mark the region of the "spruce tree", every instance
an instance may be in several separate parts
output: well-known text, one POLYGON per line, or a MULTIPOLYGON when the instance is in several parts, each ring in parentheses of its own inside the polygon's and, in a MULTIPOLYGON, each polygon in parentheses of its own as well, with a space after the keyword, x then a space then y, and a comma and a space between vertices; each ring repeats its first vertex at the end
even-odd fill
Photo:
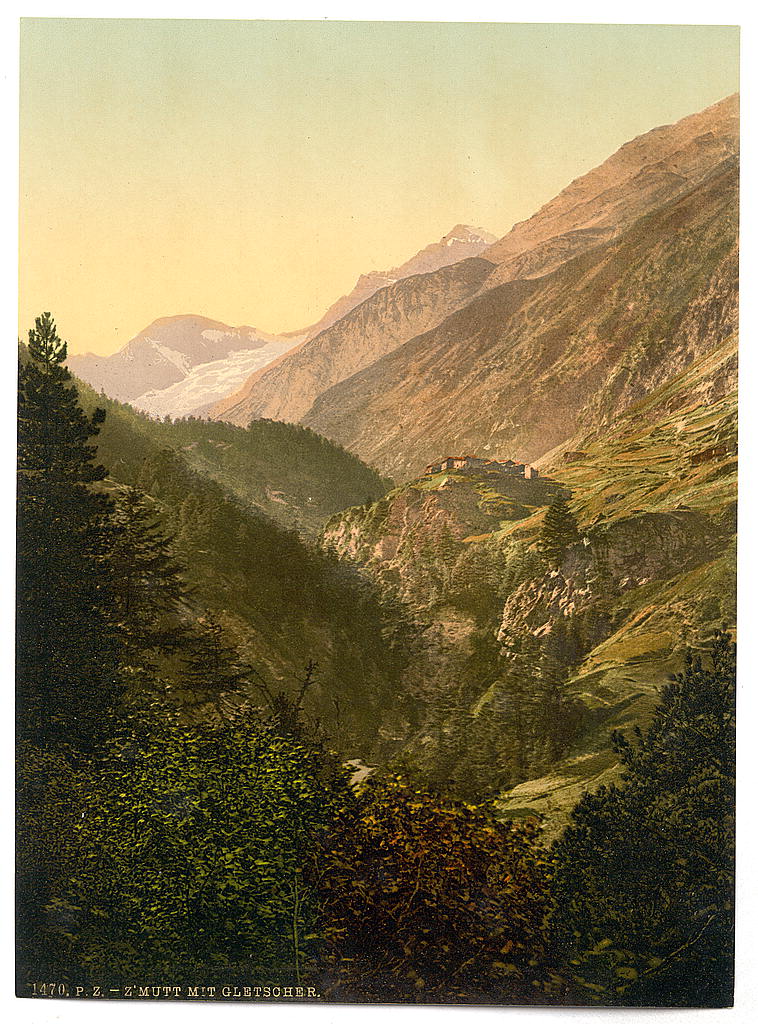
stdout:
POLYGON ((115 601, 126 654, 134 665, 151 666, 160 653, 174 653, 182 644, 183 627, 180 623, 188 592, 183 580, 184 567, 174 558, 171 538, 165 534, 157 506, 136 488, 128 487, 117 497, 113 518, 116 534, 111 558, 116 577, 115 586, 115 601))
POLYGON ((112 618, 114 581, 109 555, 113 537, 111 501, 92 487, 106 475, 103 467, 95 463, 96 446, 91 443, 105 417, 101 409, 88 418, 79 406, 77 393, 65 364, 67 346, 59 337, 49 312, 38 318, 29 334, 28 359, 20 367, 18 401, 17 690, 19 728, 39 741, 56 736, 87 747, 104 724, 118 697, 118 635, 112 618))
POLYGON ((241 684, 250 677, 251 670, 240 661, 237 651, 226 641, 222 627, 211 614, 198 618, 188 632, 183 655, 183 684, 187 690, 183 702, 188 706, 210 704, 219 706, 228 698, 239 691, 241 684))
POLYGON ((710 666, 690 651, 683 669, 662 692, 660 702, 646 731, 636 728, 634 742, 614 734, 614 746, 622 767, 621 783, 586 794, 573 811, 571 825, 554 846, 556 905, 551 924, 554 951, 578 998, 633 1005, 727 1006, 731 1000, 734 908, 735 688, 736 651, 728 635, 719 631, 713 641, 710 666))
POLYGON ((563 495, 557 495, 547 511, 543 523, 539 546, 541 551, 545 556, 550 564, 557 567, 560 563, 567 547, 579 540, 579 534, 576 519, 563 495))

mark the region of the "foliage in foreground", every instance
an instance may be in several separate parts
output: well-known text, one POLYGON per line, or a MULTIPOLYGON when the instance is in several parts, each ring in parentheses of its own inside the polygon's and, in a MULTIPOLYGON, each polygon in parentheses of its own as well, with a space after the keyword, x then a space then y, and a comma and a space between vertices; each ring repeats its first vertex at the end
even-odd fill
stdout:
POLYGON ((534 967, 541 957, 549 869, 538 841, 536 825, 497 822, 488 810, 446 801, 396 775, 368 785, 358 805, 345 811, 319 858, 316 884, 320 892, 326 951, 318 979, 324 991, 337 999, 369 1001, 453 1001, 516 1002, 535 1001, 534 967))
MULTIPOLYGON (((327 757, 248 718, 220 726, 185 726, 165 707, 153 702, 142 710, 98 758, 85 766, 90 781, 68 791, 71 842, 57 894, 48 905, 43 931, 57 977, 103 981, 142 977, 169 978, 172 984, 264 980, 299 981, 314 940, 315 893, 303 880, 303 868, 316 841, 340 807, 352 799, 342 773, 327 757)), ((33 776, 33 763, 23 774, 33 776)))
POLYGON ((613 739, 624 769, 622 788, 612 786, 584 796, 573 812, 573 824, 555 845, 556 871, 554 894, 557 909, 552 922, 553 944, 571 979, 574 1001, 610 1004, 723 1006, 731 1004, 733 963, 733 901, 735 765, 735 647, 726 633, 718 633, 713 643, 710 668, 690 653, 684 671, 665 689, 649 729, 632 743, 617 734, 613 739))

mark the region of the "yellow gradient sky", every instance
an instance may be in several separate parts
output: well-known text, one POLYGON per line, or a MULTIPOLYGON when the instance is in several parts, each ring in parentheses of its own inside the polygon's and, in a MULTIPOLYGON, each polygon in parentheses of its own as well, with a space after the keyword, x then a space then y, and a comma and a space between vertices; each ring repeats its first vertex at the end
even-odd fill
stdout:
POLYGON ((738 29, 728 27, 23 19, 21 38, 20 334, 24 337, 36 314, 50 309, 71 351, 113 352, 158 316, 190 312, 277 332, 311 324, 366 271, 395 266, 460 222, 481 226, 500 236, 633 136, 701 109, 738 90, 738 29))

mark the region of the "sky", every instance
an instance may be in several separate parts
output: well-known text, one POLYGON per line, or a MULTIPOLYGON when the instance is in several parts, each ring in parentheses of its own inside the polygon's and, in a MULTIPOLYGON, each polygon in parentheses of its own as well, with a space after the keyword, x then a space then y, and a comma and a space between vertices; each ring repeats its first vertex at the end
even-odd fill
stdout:
POLYGON ((499 237, 631 138, 658 125, 671 123, 738 91, 739 31, 734 27, 358 22, 54 19, 22 19, 20 71, 20 173, 19 334, 23 337, 41 311, 51 311, 71 352, 111 353, 159 316, 195 313, 276 333, 309 326, 365 272, 396 266, 460 222, 482 227, 499 237))

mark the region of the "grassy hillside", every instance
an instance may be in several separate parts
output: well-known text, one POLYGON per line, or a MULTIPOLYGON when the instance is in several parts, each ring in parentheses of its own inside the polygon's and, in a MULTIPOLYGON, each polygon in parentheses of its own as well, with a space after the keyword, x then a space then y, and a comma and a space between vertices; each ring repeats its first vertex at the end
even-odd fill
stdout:
POLYGON ((718 515, 736 499, 737 423, 736 393, 737 341, 734 334, 686 370, 678 374, 645 399, 632 406, 599 440, 576 437, 545 457, 541 462, 575 492, 577 506, 585 519, 616 518, 642 508, 654 510, 685 506, 718 515))
POLYGON ((540 815, 550 836, 561 828, 581 791, 615 777, 616 764, 609 742, 611 730, 645 723, 669 674, 681 669, 684 649, 701 646, 715 628, 735 624, 736 342, 733 336, 629 409, 603 436, 577 435, 543 460, 544 475, 536 481, 496 481, 495 476, 457 472, 427 477, 395 489, 374 505, 349 510, 327 523, 324 542, 385 586, 394 587, 423 631, 425 647, 405 682, 421 708, 419 728, 404 735, 405 759, 440 785, 451 785, 471 800, 495 794, 503 816, 540 815), (520 739, 511 731, 516 700, 524 700, 533 719, 550 671, 561 697, 556 707, 566 729, 552 751, 531 742, 514 758, 520 739), (557 566, 549 565, 536 548, 547 506, 556 492, 569 493, 581 536, 557 566))

